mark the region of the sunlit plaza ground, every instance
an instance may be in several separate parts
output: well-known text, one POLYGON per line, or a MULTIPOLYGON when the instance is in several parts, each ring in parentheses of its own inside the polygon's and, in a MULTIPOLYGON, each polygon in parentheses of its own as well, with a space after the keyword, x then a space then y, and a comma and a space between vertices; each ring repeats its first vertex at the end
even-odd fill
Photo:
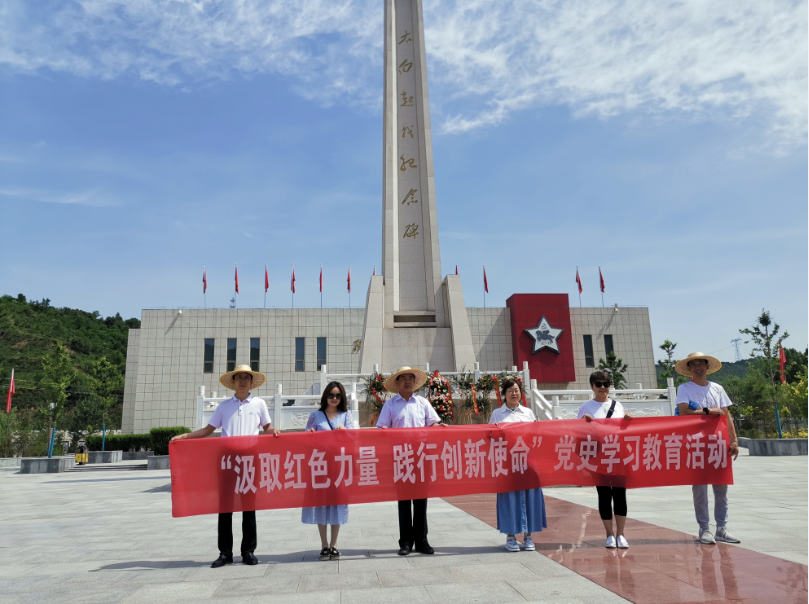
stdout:
MULTIPOLYGON (((549 510, 548 529, 537 542, 538 552, 507 553, 497 530, 479 518, 486 517, 486 503, 466 505, 433 499, 428 504, 429 538, 437 554, 396 556, 398 530, 396 504, 382 503, 351 506, 349 524, 342 528, 338 545, 344 555, 338 563, 317 560, 320 544, 315 527, 300 523, 300 509, 258 512, 258 566, 233 565, 218 569, 208 568, 217 555, 215 516, 172 519, 169 472, 110 469, 43 475, 22 475, 13 469, 0 470, 0 559, 0 602, 151 602, 225 600, 232 604, 244 602, 324 603, 519 602, 579 603, 720 601, 777 602, 806 601, 806 568, 807 558, 807 457, 749 457, 744 449, 734 468, 736 485, 730 489, 730 530, 743 541, 740 546, 703 546, 693 543, 696 526, 689 487, 669 487, 629 491, 628 551, 604 550, 593 488, 550 488, 545 491, 549 510), (668 572, 662 583, 657 572, 668 572)), ((240 523, 235 515, 234 532, 238 544, 240 523)))

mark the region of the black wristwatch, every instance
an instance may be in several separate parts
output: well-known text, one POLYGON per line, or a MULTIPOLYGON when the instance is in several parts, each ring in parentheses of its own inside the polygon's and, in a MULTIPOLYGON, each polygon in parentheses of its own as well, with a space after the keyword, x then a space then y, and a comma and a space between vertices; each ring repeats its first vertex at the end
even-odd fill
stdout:
POLYGON ((707 415, 710 414, 709 408, 705 407, 704 409, 703 407, 703 413, 707 415))

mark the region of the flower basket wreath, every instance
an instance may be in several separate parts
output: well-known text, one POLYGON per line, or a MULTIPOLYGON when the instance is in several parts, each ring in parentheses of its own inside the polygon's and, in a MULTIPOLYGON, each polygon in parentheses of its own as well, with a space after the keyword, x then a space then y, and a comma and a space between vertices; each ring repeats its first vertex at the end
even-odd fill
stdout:
POLYGON ((429 400, 434 409, 444 423, 449 423, 454 422, 454 408, 453 404, 450 384, 448 379, 439 375, 439 371, 435 371, 428 381, 428 392, 429 400))

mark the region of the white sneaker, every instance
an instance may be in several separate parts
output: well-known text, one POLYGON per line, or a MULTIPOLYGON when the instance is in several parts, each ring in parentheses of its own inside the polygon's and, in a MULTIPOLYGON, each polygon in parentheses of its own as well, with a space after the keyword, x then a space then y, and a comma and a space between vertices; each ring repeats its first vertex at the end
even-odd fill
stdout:
POLYGON ((740 540, 732 535, 727 531, 726 527, 722 527, 717 529, 715 537, 715 541, 737 544, 740 543, 740 540))
POLYGON ((616 538, 613 536, 609 536, 606 541, 605 547, 609 549, 613 549, 616 548, 616 538))
POLYGON ((524 539, 524 549, 527 551, 535 551, 536 549, 534 543, 530 534, 525 534, 524 539))
POLYGON ((621 549, 626 549, 630 546, 629 545, 627 541, 623 535, 619 535, 617 538, 617 547, 621 549))
POLYGON ((520 548, 519 544, 516 539, 513 535, 507 535, 506 548, 509 552, 519 552, 520 548))
POLYGON ((716 542, 710 530, 706 529, 700 529, 699 534, 699 541, 704 544, 715 544, 716 542))

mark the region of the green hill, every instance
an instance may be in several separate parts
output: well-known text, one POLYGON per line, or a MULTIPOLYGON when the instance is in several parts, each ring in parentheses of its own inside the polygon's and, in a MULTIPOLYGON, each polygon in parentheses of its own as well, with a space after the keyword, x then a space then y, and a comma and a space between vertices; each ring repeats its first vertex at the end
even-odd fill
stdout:
MULTIPOLYGON (((742 379, 747 375, 748 369, 748 363, 750 359, 742 359, 744 360, 733 362, 723 362, 722 367, 719 371, 709 376, 710 380, 721 384, 725 379, 731 376, 736 376, 742 379)), ((657 364, 656 365, 656 370, 658 378, 659 378, 664 369, 657 364)))
POLYGON ((0 296, 0 394, 5 395, 9 383, 11 368, 15 370, 16 395, 13 404, 15 408, 24 409, 44 403, 44 393, 38 387, 42 374, 42 358, 52 352, 55 344, 59 342, 66 346, 74 361, 74 367, 79 374, 72 390, 79 393, 82 389, 84 373, 89 364, 104 356, 112 363, 125 370, 126 349, 129 328, 140 328, 140 320, 133 318, 125 320, 119 315, 103 318, 96 312, 88 312, 76 309, 51 307, 49 299, 28 302, 23 294, 16 297, 0 296))

